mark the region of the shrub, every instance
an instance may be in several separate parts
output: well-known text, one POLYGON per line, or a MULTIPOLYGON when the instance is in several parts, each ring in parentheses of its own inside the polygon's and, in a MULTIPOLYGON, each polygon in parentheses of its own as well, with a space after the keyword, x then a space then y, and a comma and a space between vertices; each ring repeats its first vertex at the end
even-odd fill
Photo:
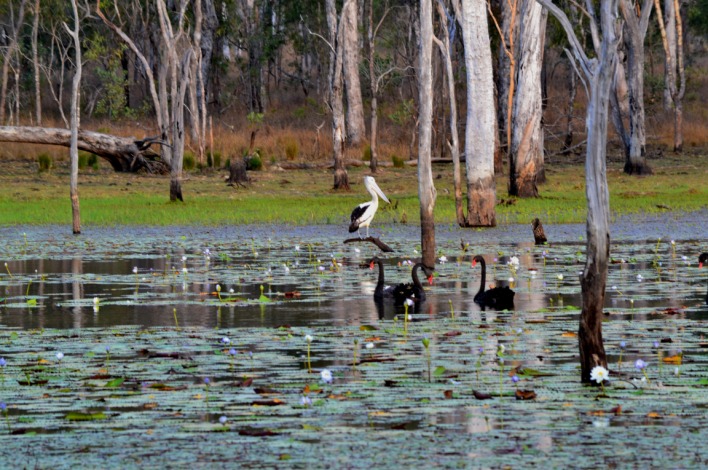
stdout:
POLYGON ((287 160, 295 160, 298 155, 299 151, 298 145, 296 141, 292 140, 292 141, 287 142, 285 146, 285 152, 287 160))
POLYGON ((210 150, 209 155, 211 158, 212 162, 212 166, 215 168, 220 168, 221 166, 221 153, 217 151, 211 151, 210 150))
POLYGON ((213 158, 211 153, 210 151, 207 155, 206 164, 207 167, 213 167, 213 158))
POLYGON ((362 160, 365 161, 370 161, 372 155, 371 146, 367 146, 363 149, 363 153, 362 160))
POLYGON ((193 153, 191 152, 185 152, 183 156, 183 169, 187 171, 192 170, 195 168, 195 158, 193 153))
POLYGON ((249 157, 246 157, 246 164, 247 170, 252 171, 258 171, 262 170, 262 162, 261 157, 257 154, 259 153, 255 153, 249 157))
POLYGON ((403 158, 399 157, 396 155, 392 155, 391 157, 393 164, 394 168, 404 168, 404 162, 403 158))
POLYGON ((78 168, 81 170, 86 168, 88 163, 88 161, 89 153, 84 151, 79 151, 78 156, 78 168))
POLYGON ((39 172, 48 171, 52 168, 53 164, 53 159, 49 154, 45 153, 38 154, 38 168, 39 172))
POLYGON ((94 170, 98 170, 99 168, 99 160, 98 156, 92 153, 91 152, 88 156, 87 164, 94 170))

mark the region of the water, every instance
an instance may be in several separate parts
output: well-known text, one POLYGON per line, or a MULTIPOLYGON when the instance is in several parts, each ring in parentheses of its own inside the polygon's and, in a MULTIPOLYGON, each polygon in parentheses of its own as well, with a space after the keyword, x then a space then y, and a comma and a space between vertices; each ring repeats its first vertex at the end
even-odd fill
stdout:
MULTIPOLYGON (((198 326, 214 328, 371 324, 401 316, 404 308, 387 303, 381 307, 372 302, 377 273, 368 269, 367 260, 374 255, 384 256, 370 243, 342 244, 348 234, 334 226, 294 227, 254 226, 213 228, 179 227, 151 228, 130 227, 88 228, 79 236, 70 235, 68 227, 26 227, 0 227, 0 260, 10 272, 0 272, 0 324, 23 329, 101 327, 122 325, 155 326, 198 326), (260 302, 261 287, 269 302, 260 302)), ((516 225, 476 231, 447 226, 437 228, 438 253, 448 260, 437 264, 434 285, 426 288, 427 300, 411 310, 416 320, 456 316, 491 322, 505 314, 480 308, 472 299, 479 288, 481 269, 470 264, 475 253, 487 258, 487 285, 508 285, 512 277, 516 311, 540 320, 551 311, 555 315, 576 315, 581 304, 579 278, 585 262, 584 225, 546 226, 550 246, 534 247, 530 227, 516 225), (506 263, 511 255, 520 259, 519 269, 514 273, 506 263)), ((697 270, 697 256, 708 244, 696 215, 683 218, 651 219, 624 218, 611 226, 613 239, 606 305, 610 319, 632 317, 661 318, 667 310, 688 319, 707 319, 705 303, 707 272, 697 270)), ((396 251, 385 256, 387 285, 410 281, 409 261, 419 257, 419 232, 415 226, 379 226, 375 232, 396 251)))

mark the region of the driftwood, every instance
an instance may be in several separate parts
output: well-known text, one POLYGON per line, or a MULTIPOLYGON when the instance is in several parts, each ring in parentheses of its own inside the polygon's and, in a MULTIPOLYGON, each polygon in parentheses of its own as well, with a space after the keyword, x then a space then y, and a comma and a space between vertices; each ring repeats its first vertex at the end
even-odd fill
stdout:
POLYGON ((391 252, 395 251, 379 239, 374 237, 370 236, 366 238, 354 238, 346 239, 343 243, 345 244, 359 242, 370 242, 374 244, 378 247, 384 252, 391 252))
MULTIPOLYGON (((103 158, 109 162, 115 171, 122 172, 134 172, 143 171, 156 174, 166 174, 170 171, 168 166, 161 160, 159 154, 149 149, 154 144, 165 145, 159 138, 151 137, 139 140, 129 137, 122 137, 82 130, 78 131, 78 148, 103 158)), ((67 129, 21 126, 0 126, 0 142, 7 142, 70 146, 71 131, 67 129)))

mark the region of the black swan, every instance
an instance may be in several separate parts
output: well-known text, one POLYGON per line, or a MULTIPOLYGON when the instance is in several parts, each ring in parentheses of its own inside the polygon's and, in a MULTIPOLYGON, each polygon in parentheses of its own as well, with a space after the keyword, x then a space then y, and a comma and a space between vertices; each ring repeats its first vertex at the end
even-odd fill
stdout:
POLYGON ((488 307, 498 310, 514 310, 514 300, 515 292, 507 286, 503 287, 497 287, 485 291, 486 273, 486 264, 484 258, 480 255, 475 255, 471 266, 475 266, 478 261, 481 265, 482 271, 480 286, 479 290, 475 296, 474 301, 481 306, 488 307))
MULTIPOLYGON (((702 268, 705 263, 708 262, 708 252, 699 255, 699 268, 702 268)), ((708 304, 708 291, 707 289, 706 296, 706 304, 708 304)))
POLYGON ((412 283, 404 284, 402 283, 394 287, 384 285, 385 281, 384 268, 381 258, 374 257, 369 261, 370 269, 374 269, 374 264, 378 264, 379 271, 377 284, 374 293, 374 300, 381 303, 384 299, 393 298, 396 305, 402 305, 406 299, 411 298, 415 301, 420 301, 425 299, 425 294, 424 289, 418 277, 418 271, 421 267, 428 277, 428 281, 432 284, 432 270, 420 263, 415 264, 412 271, 412 283))

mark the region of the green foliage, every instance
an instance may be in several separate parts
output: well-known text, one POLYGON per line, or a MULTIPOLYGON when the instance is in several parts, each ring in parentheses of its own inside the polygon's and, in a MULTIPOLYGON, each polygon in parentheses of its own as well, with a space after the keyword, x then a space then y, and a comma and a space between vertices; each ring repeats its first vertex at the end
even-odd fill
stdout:
POLYGON ((699 34, 705 37, 708 37, 708 0, 696 0, 692 2, 688 2, 688 23, 689 27, 699 34))
POLYGON ((247 170, 252 171, 258 171, 262 170, 262 162, 261 158, 258 153, 259 152, 254 152, 254 154, 246 158, 246 164, 247 170))
POLYGON ((299 153, 299 149, 298 144, 295 140, 289 140, 285 145, 285 153, 287 160, 295 160, 297 157, 299 153))
POLYGON ((213 168, 213 158, 211 153, 208 153, 207 156, 206 162, 206 166, 209 168, 213 168))
POLYGON ((38 162, 38 172, 49 171, 53 166, 53 159, 49 154, 45 153, 40 153, 37 158, 38 162))
POLYGON ((294 109, 292 113, 293 117, 297 119, 303 119, 305 118, 307 113, 306 108, 301 106, 294 109))
POLYGON ((391 158, 394 168, 404 168, 404 162, 403 158, 399 157, 396 155, 392 155, 391 158))
POLYGON ((126 98, 125 88, 128 84, 127 74, 123 69, 121 61, 126 47, 121 41, 108 41, 109 36, 95 32, 83 42, 85 49, 84 56, 88 61, 95 64, 94 71, 99 81, 102 92, 96 104, 95 112, 96 116, 106 116, 113 119, 124 117, 129 118, 135 118, 135 111, 129 108, 126 98))
POLYGON ((190 171, 194 169, 196 161, 193 153, 188 151, 185 151, 183 157, 183 169, 186 171, 190 171))
POLYGON ((207 156, 211 158, 212 165, 210 165, 214 168, 220 168, 221 166, 221 153, 217 151, 210 151, 207 156))
POLYGON ((371 146, 367 146, 363 149, 363 153, 362 160, 365 161, 370 161, 372 155, 371 146))
POLYGON ((264 118, 264 114, 262 113, 250 112, 247 116, 247 120, 252 124, 260 124, 262 123, 264 118))
POLYGON ((88 162, 89 152, 83 151, 79 151, 78 154, 78 168, 81 170, 86 168, 88 164, 88 162))
POLYGON ((398 104, 396 110, 392 113, 388 115, 389 119, 395 123, 399 125, 403 125, 407 123, 411 118, 415 110, 415 103, 413 99, 404 100, 398 104))
POLYGON ((98 170, 100 165, 99 164, 99 157, 96 155, 92 153, 88 154, 88 159, 87 164, 94 170, 98 170))

